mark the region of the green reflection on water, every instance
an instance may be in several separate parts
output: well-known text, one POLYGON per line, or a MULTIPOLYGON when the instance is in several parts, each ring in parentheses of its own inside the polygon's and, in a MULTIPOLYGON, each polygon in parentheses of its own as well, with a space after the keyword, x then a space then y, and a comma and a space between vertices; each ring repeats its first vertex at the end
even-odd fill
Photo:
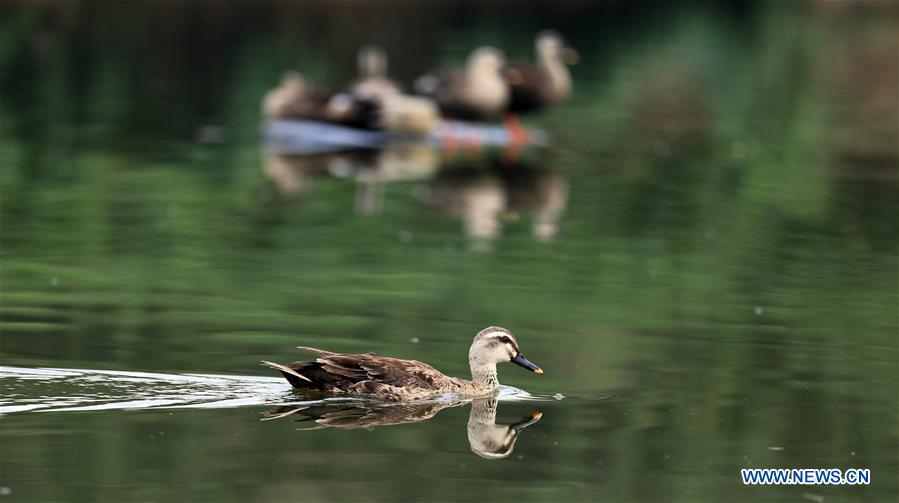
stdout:
POLYGON ((298 343, 422 359, 453 375, 466 375, 466 347, 477 329, 496 323, 513 329, 526 352, 548 372, 541 377, 501 368, 502 382, 546 394, 614 393, 615 401, 564 400, 547 407, 543 421, 525 432, 515 455, 493 463, 472 456, 464 439, 465 410, 451 409, 424 423, 366 432, 295 432, 288 424, 258 423, 258 410, 21 414, 2 419, 2 484, 24 499, 272 499, 290 495, 308 500, 399 499, 597 500, 798 499, 804 494, 885 500, 897 492, 897 209, 895 9, 766 4, 742 10, 710 7, 680 10, 574 5, 509 14, 500 3, 469 11, 455 3, 392 9, 383 22, 364 29, 355 21, 372 6, 264 5, 160 7, 112 4, 8 7, 0 23, 0 169, 2 362, 11 365, 265 374, 256 361, 290 359, 298 343), (296 66, 324 83, 339 83, 352 73, 353 50, 368 38, 383 42, 394 57, 396 74, 406 80, 439 61, 457 61, 478 40, 526 57, 532 34, 550 23, 565 34, 586 59, 575 71, 576 96, 535 123, 553 132, 559 147, 528 162, 565 180, 570 188, 558 239, 544 244, 532 236, 533 212, 506 222, 490 253, 472 253, 461 221, 427 205, 416 195, 427 180, 386 183, 379 214, 355 214, 356 180, 316 177, 310 191, 288 200, 271 199, 258 142, 258 100, 283 68, 296 66), (743 488, 737 470, 746 467, 872 467, 871 488, 743 488), (226 144, 198 144, 192 138, 203 125, 223 125, 226 144))

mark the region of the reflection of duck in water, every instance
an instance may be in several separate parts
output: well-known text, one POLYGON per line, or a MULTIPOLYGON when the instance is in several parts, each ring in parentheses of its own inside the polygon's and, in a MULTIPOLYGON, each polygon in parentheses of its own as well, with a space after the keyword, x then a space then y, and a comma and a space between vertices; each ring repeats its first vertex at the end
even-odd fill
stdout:
POLYGON ((559 222, 567 207, 568 193, 568 184, 559 172, 519 164, 511 168, 495 167, 491 170, 476 166, 444 169, 430 184, 427 202, 444 213, 463 219, 465 235, 477 240, 490 240, 498 236, 502 228, 502 217, 514 217, 523 212, 533 212, 532 234, 541 241, 550 241, 558 234, 559 222))
POLYGON ((271 181, 278 196, 282 198, 291 198, 309 191, 315 176, 331 176, 341 178, 353 177, 359 183, 355 201, 355 210, 362 215, 378 214, 383 204, 384 184, 397 181, 413 181, 429 179, 439 168, 439 156, 431 146, 411 145, 398 145, 379 150, 364 150, 336 152, 313 155, 291 155, 272 152, 263 152, 263 174, 271 181))
MULTIPOLYGON (((459 400, 421 403, 362 403, 281 408, 268 414, 265 420, 293 417, 299 422, 312 421, 317 425, 308 429, 332 428, 347 429, 373 429, 378 427, 412 423, 431 419, 443 409, 461 406, 468 402, 459 400)), ((501 459, 511 454, 520 432, 539 421, 542 416, 542 412, 535 412, 512 424, 497 424, 496 420, 498 400, 494 397, 471 400, 471 409, 467 426, 467 435, 471 450, 476 454, 486 459, 501 459)))
POLYGON ((496 424, 497 400, 493 397, 473 401, 467 428, 469 442, 472 452, 486 459, 499 459, 504 458, 511 454, 520 432, 539 421, 542 416, 542 412, 535 412, 513 424, 496 424))
POLYGON ((286 365, 263 361, 265 365, 279 370, 295 389, 372 397, 392 401, 407 401, 439 397, 447 394, 466 397, 478 397, 496 394, 499 389, 496 367, 498 363, 510 361, 537 374, 543 374, 542 370, 524 357, 513 335, 507 329, 493 326, 481 330, 474 339, 469 351, 469 361, 472 377, 471 381, 447 376, 428 365, 418 361, 384 357, 373 353, 355 354, 343 354, 307 347, 299 348, 318 356, 313 362, 296 362, 286 365))
POLYGON ((387 183, 401 181, 421 180, 430 178, 439 169, 439 156, 436 150, 429 146, 415 145, 398 145, 379 151, 373 163, 367 164, 360 164, 355 172, 354 177, 358 183, 355 204, 356 213, 369 216, 378 214, 382 211, 384 196, 384 188, 387 183))
POLYGON ((522 166, 520 168, 506 171, 505 176, 506 187, 508 192, 508 204, 507 211, 514 213, 529 212, 533 213, 532 233, 539 241, 552 241, 559 233, 559 222, 564 214, 567 207, 568 197, 568 184, 566 180, 558 171, 522 166))
POLYGON ((312 156, 289 155, 267 152, 263 154, 263 173, 272 183, 278 195, 283 198, 290 198, 311 190, 313 177, 320 175, 327 175, 341 169, 345 162, 342 154, 327 154, 312 156))
POLYGON ((493 172, 464 168, 462 169, 449 169, 442 172, 431 182, 427 196, 427 202, 442 212, 463 220, 465 234, 471 238, 481 240, 490 240, 499 235, 501 228, 500 218, 507 205, 507 196, 502 179, 493 172))
POLYGON ((387 154, 388 150, 360 150, 335 152, 312 155, 293 155, 270 152, 263 152, 263 173, 273 184, 279 196, 285 198, 290 198, 309 191, 312 185, 312 180, 316 177, 330 177, 345 178, 351 176, 361 170, 371 169, 380 170, 382 165, 390 161, 382 160, 387 154))
POLYGON ((279 197, 290 198, 309 191, 315 176, 329 176, 354 179, 359 183, 354 204, 357 214, 377 215, 383 206, 384 184, 396 181, 422 180, 438 174, 419 193, 427 204, 464 222, 464 233, 474 240, 474 245, 484 245, 488 250, 490 242, 500 235, 504 219, 516 219, 523 214, 532 215, 532 233, 539 241, 552 241, 559 233, 559 223, 566 210, 568 198, 568 183, 559 172, 520 164, 511 168, 505 167, 484 168, 479 166, 451 167, 438 172, 440 160, 437 152, 429 146, 394 146, 383 150, 366 150, 337 152, 314 155, 288 155, 269 152, 264 153, 263 173, 272 182, 279 197))

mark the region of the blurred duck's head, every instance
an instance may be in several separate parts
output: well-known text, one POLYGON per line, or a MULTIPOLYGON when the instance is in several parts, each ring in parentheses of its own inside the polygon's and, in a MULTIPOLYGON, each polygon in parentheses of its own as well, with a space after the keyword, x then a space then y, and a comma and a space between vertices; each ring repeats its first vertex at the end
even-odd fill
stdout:
POLYGON ((360 48, 357 56, 357 60, 360 76, 364 78, 381 77, 386 75, 387 67, 387 55, 382 47, 374 45, 367 45, 360 48))
POLYGON ((504 54, 498 49, 491 47, 480 47, 472 52, 468 60, 468 68, 472 71, 480 73, 494 73, 499 74, 506 62, 504 54))
POLYGON ((302 93, 305 89, 306 85, 305 80, 300 72, 290 70, 283 73, 281 79, 281 87, 293 91, 302 93))
POLYGON ((578 62, 579 58, 577 51, 567 46, 562 36, 556 32, 549 29, 538 34, 535 43, 535 48, 538 58, 543 61, 557 61, 569 64, 574 64, 578 62))

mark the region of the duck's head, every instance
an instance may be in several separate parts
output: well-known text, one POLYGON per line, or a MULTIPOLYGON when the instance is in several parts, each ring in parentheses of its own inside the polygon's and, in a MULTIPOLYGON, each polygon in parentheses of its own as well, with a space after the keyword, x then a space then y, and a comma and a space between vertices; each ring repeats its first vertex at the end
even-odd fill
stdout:
POLYGON ((357 57, 357 61, 360 77, 365 78, 381 77, 386 75, 387 67, 387 56, 385 50, 379 46, 375 45, 367 45, 360 48, 357 57))
POLYGON ((486 46, 475 49, 468 58, 468 67, 470 71, 480 73, 496 73, 498 76, 506 63, 506 58, 501 50, 491 47, 486 46))
POLYGON ((535 41, 535 50, 538 58, 544 61, 557 61, 572 64, 578 63, 579 55, 577 51, 567 46, 562 36, 556 32, 549 29, 538 34, 535 41))
POLYGON ((306 83, 304 78, 300 72, 291 70, 283 73, 281 79, 281 87, 302 95, 306 89, 306 83))
POLYGON ((472 369, 483 367, 495 367, 496 363, 511 362, 537 374, 543 374, 543 370, 524 357, 515 338, 509 330, 501 327, 491 326, 480 331, 475 337, 469 352, 469 359, 472 369))

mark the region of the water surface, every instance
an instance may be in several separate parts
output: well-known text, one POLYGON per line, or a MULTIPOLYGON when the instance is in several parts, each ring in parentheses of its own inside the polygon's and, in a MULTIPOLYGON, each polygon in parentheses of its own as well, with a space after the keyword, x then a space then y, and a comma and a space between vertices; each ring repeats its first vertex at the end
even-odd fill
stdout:
POLYGON ((510 12, 505 3, 378 6, 365 4, 42 2, 4 5, 0 19, 0 355, 4 415, 0 419, 0 494, 12 501, 394 501, 401 500, 594 501, 894 501, 899 483, 897 305, 897 34, 895 5, 829 2, 671 5, 543 4, 510 12), (355 48, 373 40, 388 48, 394 73, 405 82, 438 63, 459 62, 476 43, 496 44, 515 57, 529 57, 534 32, 554 26, 581 52, 572 100, 527 123, 549 131, 552 149, 524 152, 515 164, 499 153, 395 151, 299 159, 266 157, 259 140, 258 100, 286 68, 298 68, 321 84, 338 85, 352 76, 355 48), (305 406, 260 360, 293 361, 299 345, 420 359, 451 375, 467 376, 467 348, 477 330, 492 324, 508 327, 545 376, 502 365, 500 381, 541 400, 499 400, 495 424, 513 425, 539 410, 541 418, 521 431, 509 456, 489 460, 473 452, 468 433, 472 404, 444 408, 428 419, 378 428, 314 428, 299 416, 260 421, 286 406, 305 406), (871 468, 869 487, 743 487, 738 471, 744 467, 871 468))

